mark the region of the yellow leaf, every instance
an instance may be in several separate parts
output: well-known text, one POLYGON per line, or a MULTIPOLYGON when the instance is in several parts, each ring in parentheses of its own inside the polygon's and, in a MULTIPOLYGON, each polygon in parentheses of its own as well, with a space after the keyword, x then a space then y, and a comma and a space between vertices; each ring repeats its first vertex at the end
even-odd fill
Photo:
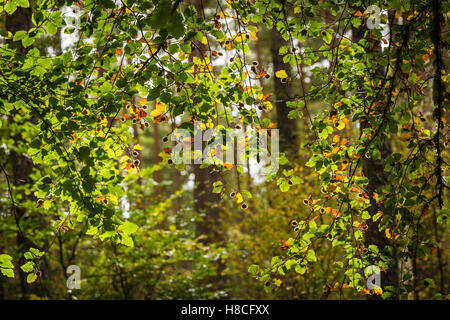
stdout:
POLYGON ((156 105, 156 109, 162 112, 165 112, 166 109, 164 104, 162 103, 157 103, 156 105))
POLYGON ((383 291, 382 288, 378 287, 374 287, 374 293, 377 295, 382 295, 383 291))
POLYGON ((153 118, 155 118, 162 114, 162 112, 161 112, 157 109, 153 110, 152 110, 150 114, 153 118))
POLYGON ((274 285, 279 287, 282 283, 283 282, 279 279, 275 278, 273 281, 274 285))
POLYGON ((258 38, 256 32, 250 31, 250 35, 254 40, 258 40, 258 38))
MULTIPOLYGON (((382 211, 378 211, 373 217, 373 221, 377 221, 383 214, 383 213, 382 211)), ((386 230, 388 230, 387 228, 386 230)))
POLYGON ((238 42, 242 42, 246 40, 246 36, 245 33, 239 33, 237 34, 233 37, 234 42, 235 41, 238 42))
POLYGON ((266 110, 272 110, 272 106, 273 107, 271 102, 269 101, 265 101, 264 100, 263 105, 266 110))
POLYGON ((239 191, 236 195, 236 201, 238 204, 243 202, 243 197, 241 193, 239 191))
POLYGON ((229 14, 225 12, 222 11, 220 12, 219 13, 220 18, 228 18, 229 16, 229 14))
POLYGON ((117 204, 118 202, 117 197, 115 195, 110 194, 108 195, 109 201, 110 199, 113 203, 117 204))
POLYGON ((142 150, 143 148, 141 145, 137 144, 136 144, 133 149, 136 150, 142 150))
POLYGON ((165 105, 161 103, 157 103, 156 105, 156 109, 152 110, 150 114, 153 118, 157 117, 166 111, 165 106, 165 105))
POLYGON ((156 47, 153 45, 147 45, 147 49, 150 55, 154 55, 156 51, 156 47))
POLYGON ((277 71, 275 75, 276 75, 277 78, 287 78, 288 76, 285 70, 281 70, 277 71))

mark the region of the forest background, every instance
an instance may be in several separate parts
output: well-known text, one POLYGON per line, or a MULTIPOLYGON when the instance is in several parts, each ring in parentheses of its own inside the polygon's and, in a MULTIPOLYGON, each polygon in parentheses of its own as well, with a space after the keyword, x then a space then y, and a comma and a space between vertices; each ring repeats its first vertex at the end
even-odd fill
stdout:
MULTIPOLYGON (((448 298, 448 116, 449 8, 447 0, 391 0, 381 1, 341 0, 324 1, 316 0, 136 0, 104 1, 38 0, 0 0, 0 299, 444 299, 448 298), (195 137, 214 127, 225 138, 229 129, 252 130, 264 138, 279 137, 279 171, 268 174, 245 138, 208 153, 204 164, 177 164, 171 159, 178 130, 185 129, 195 137), (221 161, 219 155, 227 150, 243 150, 243 164, 221 161), (379 275, 381 282, 369 287, 366 279, 379 275)), ((185 138, 181 143, 190 148, 194 141, 185 138)), ((202 145, 214 143, 214 136, 202 145)))

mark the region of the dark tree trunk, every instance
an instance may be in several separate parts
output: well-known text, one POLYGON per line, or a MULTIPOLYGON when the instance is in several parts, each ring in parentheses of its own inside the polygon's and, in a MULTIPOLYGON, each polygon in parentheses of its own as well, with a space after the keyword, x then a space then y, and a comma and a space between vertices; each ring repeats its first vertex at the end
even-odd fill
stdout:
MULTIPOLYGON (((288 159, 292 160, 297 157, 297 125, 295 119, 291 119, 287 116, 291 109, 287 107, 286 103, 292 96, 292 88, 289 81, 290 80, 285 81, 274 76, 274 95, 276 100, 275 104, 276 110, 278 127, 279 131, 280 151, 286 153, 288 159)), ((284 39, 274 25, 271 31, 271 49, 274 72, 281 70, 285 70, 288 75, 288 80, 291 76, 291 66, 288 64, 283 62, 283 56, 278 53, 281 46, 289 46, 288 42, 284 39)))
MULTIPOLYGON (((362 155, 363 174, 369 181, 366 187, 367 193, 370 198, 370 206, 367 210, 371 216, 375 215, 378 211, 382 211, 385 215, 390 216, 392 212, 391 208, 383 206, 382 204, 376 202, 373 198, 374 193, 379 191, 381 187, 389 184, 388 177, 388 173, 384 171, 385 165, 385 161, 392 153, 391 140, 383 136, 382 138, 382 145, 380 148, 381 158, 377 160, 362 155)), ((379 231, 379 220, 375 222, 371 219, 366 220, 368 228, 365 234, 365 243, 366 247, 370 245, 375 245, 379 248, 380 252, 385 252, 388 247, 395 249, 392 240, 387 238, 384 231, 379 231)), ((387 286, 391 286, 398 289, 398 262, 396 258, 392 256, 390 266, 387 271, 381 273, 381 285, 383 289, 387 286)), ((352 36, 353 42, 358 42, 364 38, 364 34, 368 29, 364 23, 358 28, 352 28, 352 36)), ((383 77, 385 71, 381 66, 373 72, 373 79, 383 77)), ((381 47, 380 43, 374 42, 370 39, 368 39, 372 44, 372 52, 381 52, 381 47)), ((363 121, 360 128, 361 132, 368 127, 367 121, 363 121)), ((371 295, 368 299, 381 299, 378 295, 371 295)), ((396 292, 392 298, 397 298, 396 292)), ((395 251, 391 254, 395 255, 395 251)))
MULTIPOLYGON (((217 226, 219 219, 219 209, 217 205, 220 199, 219 195, 211 192, 213 188, 212 184, 217 176, 211 173, 211 168, 200 168, 200 164, 194 164, 195 185, 194 190, 194 194, 195 208, 196 212, 203 213, 204 215, 203 221, 197 223, 196 228, 197 235, 206 235, 208 238, 204 241, 208 243, 217 242, 220 238, 217 226)), ((197 40, 193 39, 194 44, 190 58, 191 62, 195 56, 196 58, 203 59, 208 47, 197 40)), ((191 0, 191 4, 195 7, 197 14, 203 15, 203 10, 201 0, 191 0)))
MULTIPOLYGON (((30 158, 19 153, 14 150, 11 150, 9 159, 12 166, 12 182, 15 187, 22 187, 32 183, 30 176, 32 173, 34 165, 30 158)), ((17 242, 18 250, 20 257, 18 262, 19 266, 24 264, 26 260, 23 255, 26 252, 32 247, 39 248, 23 232, 19 226, 27 219, 27 212, 24 207, 17 205, 15 212, 16 225, 18 225, 17 242)), ((32 26, 31 18, 32 16, 32 8, 19 8, 11 15, 6 15, 6 19, 5 24, 6 30, 14 34, 20 30, 29 30, 32 26)), ((45 282, 49 275, 48 265, 44 259, 41 270, 41 276, 37 283, 32 286, 28 285, 26 281, 27 275, 19 267, 19 278, 22 297, 23 299, 30 293, 42 296, 48 296, 48 291, 46 287, 40 285, 41 281, 45 282), (37 290, 39 285, 41 290, 37 290)), ((24 48, 19 40, 13 43, 20 54, 24 55, 28 52, 30 48, 24 48)), ((18 147, 24 143, 19 132, 13 136, 15 146, 18 147)), ((22 201, 29 200, 36 200, 33 195, 28 196, 22 191, 21 193, 22 201)), ((14 122, 14 112, 9 118, 9 121, 14 122)))

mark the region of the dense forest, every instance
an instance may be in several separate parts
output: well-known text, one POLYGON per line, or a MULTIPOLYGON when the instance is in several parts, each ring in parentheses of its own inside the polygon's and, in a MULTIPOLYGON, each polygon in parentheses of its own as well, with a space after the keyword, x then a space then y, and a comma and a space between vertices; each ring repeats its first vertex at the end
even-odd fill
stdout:
POLYGON ((450 7, 447 1, 427 0, 0 0, 0 300, 19 299, 252 299, 290 300, 295 299, 402 299, 448 299, 449 210, 448 206, 449 142, 449 29, 450 7))

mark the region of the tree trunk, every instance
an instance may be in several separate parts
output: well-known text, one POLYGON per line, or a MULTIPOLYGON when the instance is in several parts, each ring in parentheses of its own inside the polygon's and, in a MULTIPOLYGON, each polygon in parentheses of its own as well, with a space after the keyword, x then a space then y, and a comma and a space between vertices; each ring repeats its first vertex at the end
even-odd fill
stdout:
MULTIPOLYGON (((285 103, 292 97, 292 88, 289 81, 282 80, 274 76, 274 93, 278 127, 279 131, 280 151, 286 154, 288 159, 292 160, 297 157, 297 129, 296 120, 288 117, 290 110, 285 103)), ((283 62, 283 56, 278 53, 281 46, 289 46, 288 42, 284 39, 274 25, 271 31, 271 49, 274 72, 281 70, 285 70, 288 75, 288 80, 291 76, 290 65, 283 62)))
MULTIPOLYGON (((161 152, 160 145, 159 130, 159 126, 157 122, 156 121, 153 125, 153 149, 154 165, 158 165, 160 161, 159 153, 161 152)), ((155 194, 156 200, 160 198, 162 193, 162 189, 160 185, 162 181, 161 170, 160 172, 159 170, 154 172, 154 179, 157 185, 155 187, 155 194)))
MULTIPOLYGON (((383 136, 382 138, 382 146, 380 149, 381 157, 378 161, 362 154, 362 160, 363 174, 369 181, 366 187, 367 193, 370 198, 370 206, 367 211, 371 216, 375 215, 378 211, 382 211, 386 215, 392 215, 392 210, 388 207, 384 207, 381 203, 377 203, 373 198, 373 194, 381 187, 389 184, 388 177, 389 174, 384 170, 385 166, 385 161, 392 153, 391 140, 383 136)), ((379 220, 375 222, 371 219, 367 219, 367 230, 365 234, 365 246, 375 245, 379 248, 380 252, 385 252, 388 246, 394 248, 393 241, 387 238, 383 231, 379 231, 379 220)), ((392 260, 389 269, 385 272, 381 273, 381 285, 383 289, 387 286, 391 286, 398 289, 398 260, 393 256, 391 256, 392 260)), ((357 43, 364 38, 364 34, 368 29, 364 23, 358 28, 352 28, 352 36, 353 42, 357 43)), ((374 70, 374 77, 382 77, 385 70, 381 67, 374 70)), ((381 52, 381 47, 380 43, 376 43, 369 39, 368 40, 373 42, 372 51, 381 52)), ((360 130, 361 132, 368 127, 367 121, 361 122, 360 130)), ((371 295, 368 299, 381 299, 378 295, 371 295)), ((392 298, 397 298, 396 292, 392 298)))
MULTIPOLYGON (((34 167, 32 160, 12 149, 9 157, 12 167, 12 182, 15 187, 22 188, 26 185, 32 183, 31 175, 34 167)), ((24 30, 29 30, 32 26, 32 9, 19 7, 12 15, 6 15, 6 19, 5 24, 6 30, 10 32, 14 35, 17 31, 24 30)), ((14 213, 17 226, 18 226, 17 239, 18 252, 20 256, 19 261, 19 265, 23 265, 26 261, 23 255, 32 247, 38 248, 23 232, 20 227, 21 222, 27 218, 27 213, 24 207, 17 206, 14 213)), ((19 278, 22 297, 23 299, 30 293, 42 296, 48 296, 49 292, 45 286, 40 286, 41 292, 38 291, 38 283, 31 287, 26 282, 27 275, 19 267, 19 278)), ((38 281, 42 284, 41 279, 45 281, 49 275, 49 270, 47 262, 44 258, 41 270, 41 276, 38 281)), ((22 55, 26 55, 30 48, 24 48, 20 41, 12 42, 16 47, 18 52, 22 55)), ((20 134, 13 134, 14 144, 17 147, 25 143, 20 134)), ((29 200, 36 200, 33 195, 28 196, 23 192, 21 192, 22 201, 29 200)), ((14 122, 14 113, 13 111, 8 121, 14 122)), ((45 228, 45 222, 43 227, 45 228)))

